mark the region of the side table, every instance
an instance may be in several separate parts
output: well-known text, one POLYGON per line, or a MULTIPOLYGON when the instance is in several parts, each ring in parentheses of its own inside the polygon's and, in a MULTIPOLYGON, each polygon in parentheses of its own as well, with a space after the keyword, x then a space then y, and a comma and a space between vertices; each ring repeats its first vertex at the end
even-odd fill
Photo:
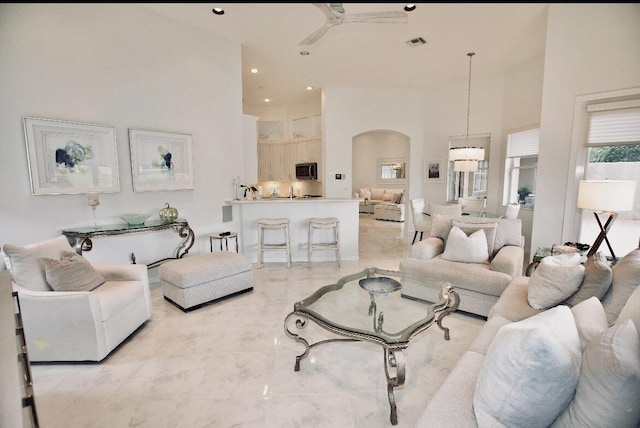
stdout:
MULTIPOLYGON (((561 246, 555 244, 551 247, 539 247, 534 255, 532 262, 528 265, 525 271, 525 276, 530 277, 533 272, 544 258, 552 255, 567 254, 567 252, 563 251, 561 246)), ((582 257, 582 262, 586 261, 586 254, 587 250, 582 251, 576 250, 575 252, 579 253, 582 257)))
POLYGON ((228 235, 222 235, 218 233, 214 233, 210 235, 210 251, 213 252, 214 246, 213 244, 214 240, 218 240, 220 243, 220 251, 223 251, 223 241, 225 245, 225 250, 228 251, 228 239, 235 238, 235 244, 236 252, 239 253, 238 246, 238 235, 236 232, 232 232, 228 235))

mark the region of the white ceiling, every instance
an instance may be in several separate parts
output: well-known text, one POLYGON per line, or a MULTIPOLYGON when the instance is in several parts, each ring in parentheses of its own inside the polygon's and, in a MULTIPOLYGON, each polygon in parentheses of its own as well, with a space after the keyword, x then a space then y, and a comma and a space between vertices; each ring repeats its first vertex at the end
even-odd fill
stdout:
MULTIPOLYGON (((141 6, 241 43, 242 49, 244 105, 264 105, 264 98, 270 98, 274 106, 296 105, 318 95, 322 87, 405 88, 421 88, 445 82, 459 82, 467 86, 469 62, 468 52, 475 52, 472 66, 473 76, 498 73, 511 68, 544 52, 545 44, 547 3, 418 3, 416 10, 408 13, 408 24, 347 23, 333 27, 317 42, 306 47, 298 44, 325 23, 326 18, 321 10, 309 3, 155 3, 141 6), (414 48, 405 42, 418 37, 424 38, 428 43, 414 48), (214 6, 225 8, 225 15, 214 15, 211 11, 214 6), (258 75, 248 72, 253 66, 261 70, 258 75), (311 54, 305 57, 298 53, 304 49, 311 54), (305 91, 307 85, 314 86, 315 90, 305 91)), ((405 3, 343 3, 346 14, 355 13, 403 10, 405 3)))

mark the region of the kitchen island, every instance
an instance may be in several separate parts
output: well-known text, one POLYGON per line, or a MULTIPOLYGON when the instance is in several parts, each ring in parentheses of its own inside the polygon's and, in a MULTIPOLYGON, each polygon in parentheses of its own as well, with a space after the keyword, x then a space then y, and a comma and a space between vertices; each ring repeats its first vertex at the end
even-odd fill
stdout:
MULTIPOLYGON (((311 217, 337 217, 340 222, 340 245, 341 261, 358 261, 359 209, 359 199, 337 198, 267 198, 252 200, 237 200, 229 201, 232 205, 233 226, 238 233, 239 239, 240 252, 250 257, 253 263, 258 263, 258 232, 257 221, 262 218, 290 218, 291 258, 293 262, 308 262, 308 222, 311 217)), ((264 262, 286 262, 286 256, 284 251, 269 251, 264 254, 264 262)), ((331 251, 313 251, 313 261, 335 261, 335 253, 331 251)), ((330 239, 332 230, 319 230, 314 233, 314 241, 330 239)), ((274 242, 281 239, 282 233, 275 235, 269 235, 278 231, 265 231, 265 239, 274 242)))

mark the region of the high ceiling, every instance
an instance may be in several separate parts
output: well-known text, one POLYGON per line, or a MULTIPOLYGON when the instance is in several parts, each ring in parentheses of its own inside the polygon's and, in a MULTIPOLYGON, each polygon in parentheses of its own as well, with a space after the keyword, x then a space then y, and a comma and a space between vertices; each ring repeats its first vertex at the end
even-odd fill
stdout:
MULTIPOLYGON (((296 105, 318 96, 322 87, 420 88, 449 82, 467 84, 469 61, 468 52, 475 52, 473 59, 473 76, 494 74, 512 68, 544 52, 547 3, 418 3, 415 10, 407 13, 408 23, 345 23, 333 27, 315 43, 305 46, 298 44, 323 25, 327 19, 322 10, 309 3, 143 3, 139 5, 238 42, 242 45, 243 87, 244 104, 253 106, 264 105, 264 98, 270 98, 273 106, 296 105), (420 37, 426 41, 425 45, 411 46, 406 42, 420 37), (212 7, 222 7, 225 15, 213 15, 212 7), (258 74, 249 73, 252 66, 261 70, 258 74), (312 92, 305 89, 309 84, 315 88, 312 92), (305 49, 310 55, 299 55, 305 49)), ((388 11, 402 11, 405 3, 344 3, 345 14, 388 11)))

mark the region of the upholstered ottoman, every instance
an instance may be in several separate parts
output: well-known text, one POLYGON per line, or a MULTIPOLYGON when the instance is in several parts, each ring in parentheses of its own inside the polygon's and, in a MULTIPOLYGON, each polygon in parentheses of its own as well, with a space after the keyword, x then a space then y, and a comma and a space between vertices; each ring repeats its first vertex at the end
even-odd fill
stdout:
POLYGON ((384 202, 379 204, 375 205, 374 210, 374 218, 378 220, 386 220, 393 221, 404 222, 404 205, 402 204, 388 203, 384 202))
POLYGON ((164 298, 185 311, 189 311, 216 300, 249 291, 253 290, 253 279, 252 264, 250 258, 245 255, 232 252, 224 251, 197 255, 174 260, 163 264, 159 267, 159 274, 164 298))

